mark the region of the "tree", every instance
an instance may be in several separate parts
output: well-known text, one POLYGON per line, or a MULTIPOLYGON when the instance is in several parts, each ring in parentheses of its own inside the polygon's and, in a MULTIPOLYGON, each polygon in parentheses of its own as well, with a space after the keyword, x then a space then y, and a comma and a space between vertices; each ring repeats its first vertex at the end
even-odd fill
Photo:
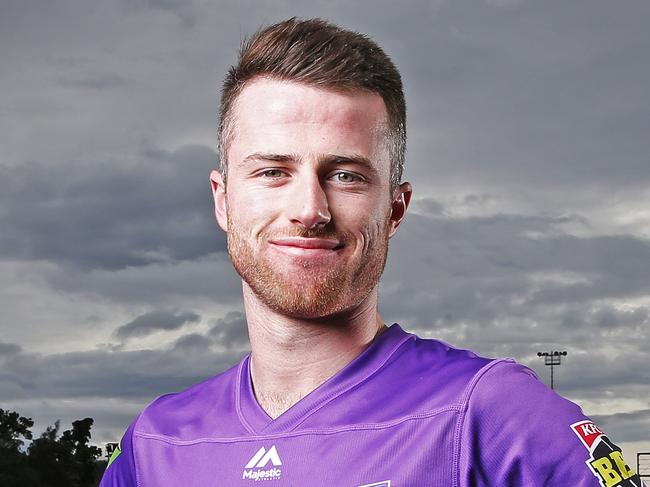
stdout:
POLYGON ((28 451, 30 464, 39 470, 42 487, 91 487, 97 484, 98 480, 96 462, 101 453, 101 449, 88 444, 91 436, 90 430, 93 423, 93 418, 86 418, 82 420, 73 421, 71 430, 66 430, 57 438, 60 425, 58 420, 53 427, 48 427, 41 437, 33 441, 28 451))
POLYGON ((30 429, 34 423, 31 418, 22 417, 16 412, 0 409, 0 487, 96 487, 103 471, 103 462, 97 462, 102 450, 89 444, 91 436, 92 417, 72 422, 72 429, 64 431, 59 437, 60 422, 56 421, 54 425, 50 426, 25 449, 25 441, 33 439, 30 429))
POLYGON ((68 430, 63 433, 60 442, 71 455, 73 463, 73 484, 82 487, 90 486, 94 484, 96 475, 96 461, 101 455, 102 451, 98 448, 88 444, 91 436, 90 430, 94 421, 92 418, 87 418, 72 422, 72 430, 68 430))
POLYGON ((30 467, 25 453, 22 448, 25 441, 33 438, 30 429, 34 423, 32 419, 20 416, 17 412, 0 409, 0 484, 4 487, 37 487, 38 473, 30 467))
POLYGON ((24 444, 24 439, 31 440, 32 434, 30 430, 34 423, 32 419, 20 416, 19 413, 12 411, 6 411, 0 408, 0 449, 7 450, 19 451, 24 444))
POLYGON ((39 486, 57 487, 72 486, 70 476, 70 467, 71 461, 68 454, 57 439, 60 426, 58 419, 53 426, 48 426, 41 436, 33 441, 28 450, 28 459, 31 466, 38 471, 40 479, 39 486))

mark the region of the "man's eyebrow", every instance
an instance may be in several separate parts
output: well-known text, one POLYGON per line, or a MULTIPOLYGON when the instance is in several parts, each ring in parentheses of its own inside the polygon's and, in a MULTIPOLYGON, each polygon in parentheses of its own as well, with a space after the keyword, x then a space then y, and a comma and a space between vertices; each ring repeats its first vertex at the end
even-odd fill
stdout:
POLYGON ((254 153, 245 157, 241 162, 242 165, 252 161, 266 161, 285 162, 294 161, 296 160, 294 156, 286 154, 264 153, 254 153))
POLYGON ((374 171, 375 169, 374 165, 371 160, 364 156, 358 155, 343 156, 339 155, 333 155, 329 156, 326 156, 321 159, 322 163, 342 165, 349 164, 354 164, 362 166, 374 171))
MULTIPOLYGON (((320 164, 335 165, 358 165, 363 167, 372 172, 377 172, 375 166, 370 159, 364 156, 356 154, 348 155, 341 155, 330 154, 318 156, 318 160, 320 164)), ((244 165, 247 163, 257 161, 286 162, 297 163, 302 162, 298 155, 290 154, 264 153, 256 152, 245 157, 239 164, 244 165)))

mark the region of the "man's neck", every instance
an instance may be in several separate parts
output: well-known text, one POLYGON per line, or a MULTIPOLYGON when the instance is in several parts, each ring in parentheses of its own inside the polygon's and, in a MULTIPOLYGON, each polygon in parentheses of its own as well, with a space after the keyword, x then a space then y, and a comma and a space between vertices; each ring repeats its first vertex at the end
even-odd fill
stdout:
POLYGON ((272 418, 276 418, 343 368, 367 348, 374 338, 386 329, 377 311, 377 295, 376 290, 354 310, 328 318, 310 320, 288 317, 275 312, 259 301, 248 286, 244 283, 244 301, 252 350, 251 359, 251 375, 256 397, 260 405, 272 418))

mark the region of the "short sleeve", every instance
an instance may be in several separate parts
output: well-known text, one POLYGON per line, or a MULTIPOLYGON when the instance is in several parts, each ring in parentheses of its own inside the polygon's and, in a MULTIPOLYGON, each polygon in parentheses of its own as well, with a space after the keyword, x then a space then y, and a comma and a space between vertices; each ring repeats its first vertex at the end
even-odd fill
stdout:
POLYGON ((530 369, 510 361, 499 361, 493 363, 477 377, 468 389, 457 435, 459 487, 513 486, 548 487, 625 487, 642 486, 640 479, 623 459, 619 449, 585 416, 577 405, 560 396, 541 382, 530 369))
POLYGON ((137 487, 135 464, 133 449, 133 430, 135 425, 135 421, 129 427, 122 438, 117 448, 110 459, 101 481, 99 487, 137 487))

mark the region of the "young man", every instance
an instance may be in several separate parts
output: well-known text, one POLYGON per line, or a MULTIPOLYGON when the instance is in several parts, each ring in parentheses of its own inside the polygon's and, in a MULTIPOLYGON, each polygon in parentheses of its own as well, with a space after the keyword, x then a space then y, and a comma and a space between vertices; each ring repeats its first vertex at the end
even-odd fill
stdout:
POLYGON ((223 85, 220 131, 221 169, 211 174, 216 219, 228 237, 228 253, 241 278, 252 352, 239 365, 183 392, 160 397, 145 409, 128 429, 101 483, 103 487, 232 486, 264 481, 273 486, 585 486, 642 485, 612 442, 572 404, 549 390, 529 370, 509 360, 489 360, 434 340, 422 340, 394 325, 387 327, 377 312, 377 285, 386 260, 388 244, 404 217, 412 192, 410 184, 400 181, 405 150, 405 105, 399 72, 381 49, 368 38, 322 21, 290 19, 258 32, 246 45, 223 85))

